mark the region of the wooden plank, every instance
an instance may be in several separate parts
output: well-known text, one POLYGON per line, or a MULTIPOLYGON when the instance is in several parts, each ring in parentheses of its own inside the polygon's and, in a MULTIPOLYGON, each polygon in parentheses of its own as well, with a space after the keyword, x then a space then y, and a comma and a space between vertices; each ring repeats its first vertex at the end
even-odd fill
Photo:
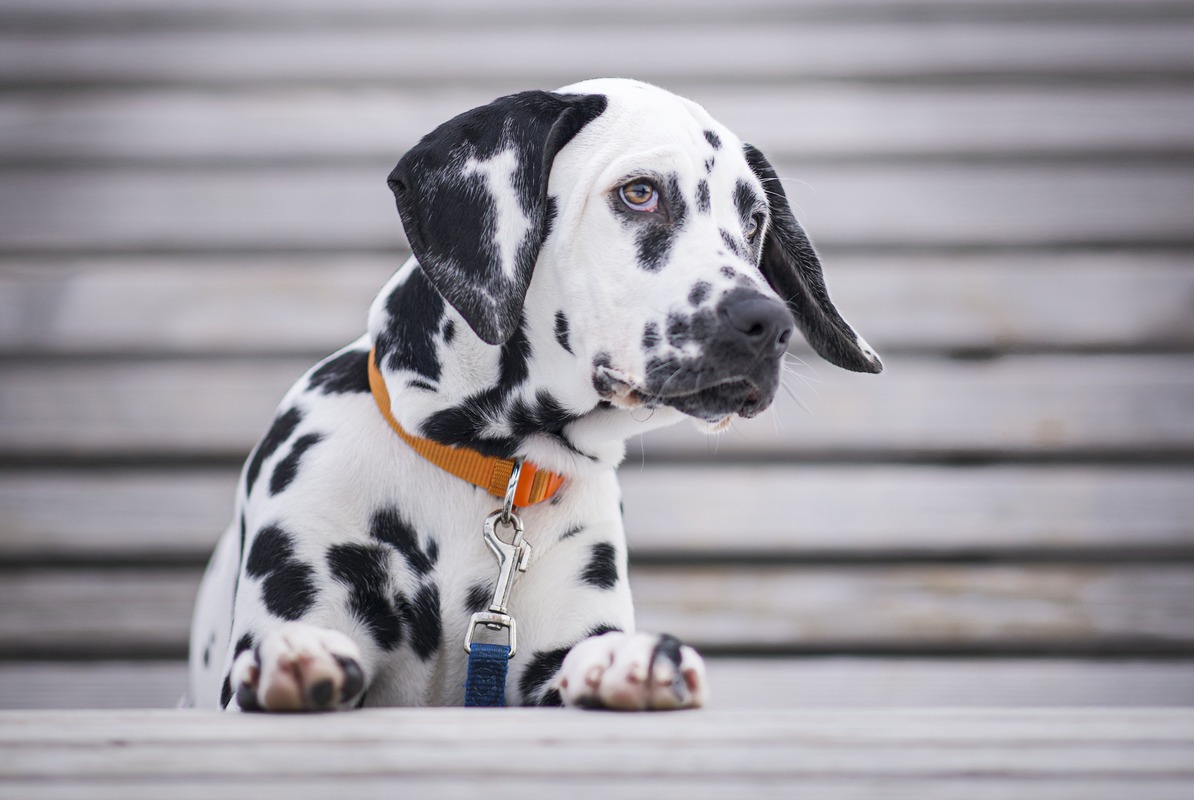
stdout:
MULTIPOLYGON (((708 658, 707 663, 713 708, 773 710, 792 708, 988 708, 1161 707, 1194 705, 1194 670, 1188 661, 1109 661, 1053 659, 963 659, 806 657, 797 659, 708 658)), ((118 709, 175 707, 186 684, 186 664, 180 661, 92 662, 0 662, 0 709, 118 709)))
POLYGON ((699 798, 734 796, 790 797, 799 792, 826 799, 873 797, 879 785, 885 795, 935 799, 949 797, 1113 798, 1129 792, 1152 798, 1178 798, 1191 789, 1194 716, 1190 710, 1146 709, 771 711, 716 711, 663 715, 624 715, 545 709, 517 709, 485 714, 459 709, 386 709, 330 715, 229 715, 216 712, 7 712, 0 716, 0 728, 10 731, 0 769, 4 787, 51 798, 86 785, 86 796, 119 797, 203 796, 188 786, 229 795, 228 786, 259 793, 263 782, 289 797, 312 798, 343 792, 370 797, 388 796, 397 784, 419 796, 466 798, 484 786, 487 794, 499 798, 539 797, 565 792, 580 798, 681 796, 699 798), (510 747, 517 752, 550 752, 551 758, 509 758, 510 747))
MULTIPOLYGON (((911 456, 965 454, 1061 456, 1189 453, 1194 444, 1194 360, 1188 355, 1165 356, 1013 356, 987 361, 946 361, 914 357, 897 358, 882 376, 859 375, 821 366, 794 366, 803 378, 787 378, 809 412, 782 393, 772 409, 753 420, 739 421, 722 437, 703 437, 684 424, 647 434, 642 445, 630 442, 630 452, 668 458, 760 458, 884 453, 911 456)), ((21 361, 0 365, 0 455, 40 459, 109 456, 186 458, 198 455, 242 459, 266 428, 284 391, 311 363, 305 360, 21 361)))
MULTIPOLYGON (((961 796, 977 800, 1005 800, 1011 796, 1036 800, 1119 800, 1136 795, 1154 800, 1188 800, 1194 782, 1184 777, 1137 775, 1126 777, 1082 774, 1060 778, 994 775, 984 768, 981 784, 971 777, 892 778, 889 774, 874 778, 868 773, 826 777, 804 774, 793 778, 711 775, 700 769, 683 776, 622 775, 616 753, 582 762, 594 773, 584 772, 582 784, 574 772, 564 776, 502 777, 500 783, 475 777, 433 777, 390 770, 383 778, 372 772, 321 778, 290 778, 291 770, 235 777, 183 774, 152 778, 137 776, 113 779, 76 778, 72 775, 3 781, 0 787, 25 800, 73 800, 82 796, 94 800, 210 800, 212 794, 228 797, 251 797, 261 792, 263 784, 289 800, 321 800, 345 791, 356 797, 388 799, 399 783, 406 794, 455 800, 467 800, 481 792, 496 800, 565 796, 579 800, 603 800, 611 796, 635 800, 678 795, 690 800, 723 800, 730 792, 765 800, 785 800, 805 793, 823 800, 863 800, 874 797, 878 785, 887 796, 935 800, 954 800, 961 796)), ((674 757, 674 749, 662 744, 650 751, 662 759, 674 757)), ((223 759, 245 754, 221 753, 223 759)))
MULTIPOLYGON (((315 354, 330 352, 361 334, 371 299, 400 262, 399 256, 337 256, 231 256, 224 258, 126 257, 57 259, 47 262, 16 258, 0 259, 0 353, 5 354, 315 354)), ((827 255, 825 259, 831 290, 848 315, 883 351, 978 349, 1166 349, 1194 347, 1194 319, 1187 299, 1194 295, 1194 257, 1190 253, 1092 252, 947 255, 827 255)), ((801 341, 795 350, 808 352, 801 341)))
MULTIPOLYGON (((903 157, 938 159, 979 155, 1077 157, 1188 152, 1194 145, 1194 93, 1183 87, 1126 88, 1108 87, 918 87, 850 85, 747 86, 730 89, 714 86, 694 89, 694 97, 717 118, 774 157, 797 159, 903 157)), ((277 90, 272 92, 134 91, 107 90, 65 94, 11 93, 0 99, 0 128, 5 138, 4 159, 12 163, 100 163, 338 161, 393 159, 429 131, 456 114, 494 99, 491 87, 455 86, 440 90, 412 89, 277 90)))
MULTIPOLYGON (((1036 467, 1014 466, 970 468, 895 466, 724 466, 713 463, 704 468, 629 464, 620 471, 631 556, 644 559, 737 557, 838 558, 963 558, 1017 559, 1114 558, 1190 553, 1194 547, 1194 469, 1187 467, 1036 467), (697 502, 710 497, 732 498, 732 502, 697 502)), ((0 472, 0 559, 10 562, 165 561, 204 561, 231 517, 237 472, 231 469, 127 470, 0 472)))
MULTIPOLYGON (((667 567, 638 564, 630 576, 642 629, 668 631, 699 646, 736 651, 904 651, 927 648, 967 651, 1036 650, 1047 652, 1186 652, 1194 642, 1194 565, 1179 563, 1144 565, 1070 565, 998 566, 944 565, 667 567)), ((124 568, 104 570, 25 569, 8 571, 0 585, 0 655, 118 657, 131 655, 174 656, 183 653, 200 570, 188 568, 141 570, 124 568)))
MULTIPOLYGON (((384 179, 398 154, 368 167, 298 166, 248 169, 244 167, 144 170, 23 170, 10 173, 0 185, 0 250, 55 252, 165 250, 372 250, 396 252, 403 244, 401 227, 384 179)), ((819 244, 837 246, 1011 246, 1148 243, 1185 245, 1191 242, 1190 215, 1194 207, 1194 168, 1171 165, 1016 165, 981 163, 930 165, 799 165, 781 161, 777 166, 790 200, 819 244)))
POLYGON ((540 18, 545 14, 577 21, 636 13, 652 19, 652 12, 671 20, 681 13, 690 19, 731 19, 769 17, 800 19, 811 17, 870 19, 904 15, 919 19, 929 16, 974 15, 980 18, 999 18, 1003 15, 1066 18, 1080 12, 1085 20, 1097 15, 1140 18, 1189 12, 1189 0, 1136 0, 1126 6, 1119 0, 741 0, 730 15, 719 0, 661 0, 644 9, 636 0, 609 0, 596 15, 585 5, 561 4, 552 0, 519 0, 505 3, 499 12, 486 0, 445 0, 430 7, 411 7, 382 0, 340 0, 331 8, 322 0, 259 0, 251 5, 231 0, 175 0, 167 6, 153 0, 106 0, 100 4, 87 0, 6 0, 3 11, 15 21, 85 20, 92 23, 123 22, 129 14, 142 23, 182 24, 201 19, 252 24, 263 17, 286 22, 324 22, 347 19, 382 20, 412 24, 456 21, 462 13, 469 19, 490 18, 509 20, 540 18))
POLYGON ((654 82, 714 83, 824 79, 891 79, 937 77, 1059 75, 1072 77, 1183 74, 1194 71, 1194 56, 1188 46, 1192 28, 1189 20, 1141 21, 1129 18, 1106 24, 1078 19, 1049 25, 1038 22, 940 22, 934 25, 855 21, 809 21, 791 25, 745 18, 692 22, 663 19, 640 21, 630 11, 621 17, 592 20, 581 26, 548 17, 533 20, 458 22, 449 26, 386 25, 375 20, 348 26, 270 26, 214 31, 207 26, 135 32, 83 29, 76 33, 18 32, 0 36, 0 74, 9 86, 121 83, 151 84, 342 83, 420 84, 479 81, 507 88, 552 87, 595 76, 624 74, 629 63, 638 77, 654 82), (629 30, 652 33, 653 46, 644 50, 629 30))

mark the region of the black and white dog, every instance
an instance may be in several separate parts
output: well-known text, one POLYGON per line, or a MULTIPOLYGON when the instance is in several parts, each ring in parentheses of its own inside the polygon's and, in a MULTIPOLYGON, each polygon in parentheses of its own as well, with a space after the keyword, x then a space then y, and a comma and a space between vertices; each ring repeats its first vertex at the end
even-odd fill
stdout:
POLYGON ((463 703, 467 657, 463 645, 472 614, 491 604, 496 563, 481 534, 483 522, 502 502, 417 453, 388 423, 369 384, 371 357, 395 422, 415 437, 504 460, 518 456, 565 479, 551 499, 520 509, 534 557, 512 592, 509 612, 518 619, 518 645, 505 690, 513 703, 644 709, 700 706, 708 696, 701 658, 670 637, 635 632, 616 470, 628 437, 687 418, 709 433, 765 410, 775 397, 787 341, 797 325, 820 355, 846 370, 880 372, 879 358, 839 315, 827 295, 818 260, 766 158, 689 101, 652 86, 628 80, 594 80, 550 92, 531 91, 504 97, 445 122, 406 154, 388 178, 414 255, 384 286, 370 310, 367 335, 312 368, 285 396, 274 422, 242 470, 233 523, 218 545, 200 589, 191 637, 189 702, 194 706, 273 711, 463 703))

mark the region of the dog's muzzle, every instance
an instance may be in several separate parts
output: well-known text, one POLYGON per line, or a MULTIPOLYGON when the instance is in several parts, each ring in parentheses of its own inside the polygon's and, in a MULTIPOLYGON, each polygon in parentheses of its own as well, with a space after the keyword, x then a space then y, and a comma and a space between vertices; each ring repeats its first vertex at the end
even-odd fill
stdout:
POLYGON ((752 290, 739 288, 725 295, 715 308, 700 309, 684 320, 670 319, 667 337, 672 347, 664 354, 649 356, 642 385, 623 385, 621 393, 635 404, 650 407, 668 406, 694 417, 713 422, 735 414, 744 417, 755 416, 769 406, 778 390, 782 360, 795 327, 792 315, 782 302, 752 290))

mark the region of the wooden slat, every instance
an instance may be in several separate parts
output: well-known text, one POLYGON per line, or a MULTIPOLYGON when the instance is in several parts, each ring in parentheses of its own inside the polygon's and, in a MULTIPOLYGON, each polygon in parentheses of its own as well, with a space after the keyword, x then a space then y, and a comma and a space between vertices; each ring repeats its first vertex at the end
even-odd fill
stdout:
MULTIPOLYGON (((1192 552, 1194 541, 1194 468, 989 467, 964 469, 936 467, 771 466, 731 467, 713 463, 704 468, 626 465, 621 472, 626 527, 633 557, 656 559, 713 557, 717 555, 846 558, 899 557, 1082 558, 1192 552)), ((182 470, 165 472, 136 470, 0 472, 0 561, 70 561, 205 560, 230 518, 237 474, 232 470, 182 470)))
MULTIPOLYGON (((668 631, 697 645, 734 650, 873 650, 921 648, 996 651, 1003 649, 1146 651, 1189 650, 1194 643, 1194 565, 1164 565, 942 566, 938 565, 719 567, 634 567, 631 577, 641 629, 668 631)), ((0 585, 0 655, 85 655, 115 657, 128 654, 175 655, 183 653, 199 574, 196 568, 83 570, 27 569, 6 572, 0 585)))
MULTIPOLYGON (((1194 147, 1194 93, 1184 88, 969 87, 829 86, 702 88, 693 96, 718 119, 775 157, 799 159, 914 156, 937 159, 982 154, 1051 156, 1066 159, 1106 155, 1187 152, 1194 147)), ((494 92, 488 87, 460 86, 433 92, 426 90, 279 90, 272 92, 93 91, 60 96, 26 93, 0 97, 0 129, 5 135, 4 159, 17 164, 38 161, 144 163, 215 160, 220 162, 392 160, 432 129, 459 112, 493 100, 494 92)))
MULTIPOLYGON (((372 298, 401 260, 396 256, 343 256, 59 259, 45 263, 16 258, 0 259, 0 353, 137 354, 314 354, 330 352, 361 334, 372 298)), ((1187 299, 1194 294, 1194 258, 1191 254, 1097 252, 895 256, 837 256, 831 252, 824 256, 830 288, 850 318, 882 351, 1027 348, 1189 348, 1194 346, 1194 319, 1187 299)))
MULTIPOLYGON (((1188 356, 1013 356, 990 361, 957 362, 911 357, 895 360, 881 377, 848 373, 823 365, 794 367, 811 382, 789 375, 787 382, 808 408, 807 412, 781 393, 772 409, 753 420, 738 422, 721 437, 702 437, 684 423, 646 435, 643 446, 631 440, 629 452, 671 457, 764 457, 881 452, 914 455, 987 453, 1032 455, 1152 453, 1185 454, 1194 446, 1194 359, 1188 356)), ((43 458, 121 455, 179 458, 197 454, 241 459, 265 430, 284 391, 311 363, 305 360, 267 360, 18 362, 0 366, 0 455, 43 458)))
POLYGON ((174 0, 169 5, 153 0, 27 0, 7 0, 3 10, 17 20, 84 20, 94 23, 124 21, 126 15, 135 15, 135 20, 181 24, 204 18, 216 22, 253 24, 263 17, 284 22, 348 19, 383 20, 408 23, 457 22, 463 12, 470 19, 491 17, 508 21, 541 18, 548 13, 561 19, 578 20, 634 14, 674 19, 681 13, 693 19, 758 19, 758 15, 800 19, 809 16, 872 19, 888 14, 908 15, 917 20, 934 15, 969 14, 982 18, 997 18, 1002 15, 1066 18, 1080 12, 1085 20, 1094 15, 1127 16, 1140 19, 1189 11, 1189 0, 1135 0, 1126 9, 1121 0, 740 0, 730 12, 721 0, 659 0, 645 8, 636 0, 607 0, 597 14, 583 4, 562 4, 555 0, 513 0, 496 9, 489 0, 442 0, 432 6, 411 6, 380 0, 340 0, 331 7, 323 0, 259 0, 251 5, 233 0, 174 0))
MULTIPOLYGON (((1187 661, 1109 661, 1053 659, 865 659, 834 657, 809 657, 797 659, 707 659, 708 674, 714 709, 858 708, 1029 707, 1157 707, 1194 705, 1194 667, 1187 661)), ((0 662, 0 709, 102 709, 169 708, 176 706, 187 681, 185 663, 179 661, 101 662, 0 662)))
MULTIPOLYGON (((0 181, 0 250, 36 251, 231 250, 279 248, 287 252, 309 248, 398 250, 403 242, 401 226, 384 179, 398 155, 369 167, 318 167, 131 170, 17 171, 0 181)), ((1188 244, 1192 238, 1189 221, 1194 205, 1194 169, 1179 166, 1045 165, 1038 166, 972 163, 955 165, 805 165, 783 162, 776 166, 792 203, 817 242, 823 245, 977 246, 1151 243, 1188 244)))
POLYGON ((131 33, 84 29, 76 34, 0 35, 0 73, 7 84, 187 83, 326 82, 422 84, 484 80, 505 88, 551 87, 589 77, 625 74, 630 64, 636 76, 653 81, 717 82, 817 78, 872 78, 1054 74, 1073 76, 1187 73, 1194 69, 1194 55, 1188 46, 1192 28, 1188 20, 1145 22, 1128 19, 1105 25, 1077 19, 1061 24, 987 22, 922 24, 808 21, 789 26, 739 17, 704 24, 660 18, 651 23, 636 21, 631 12, 619 18, 593 20, 582 26, 554 20, 462 22, 449 26, 389 25, 365 22, 352 26, 273 26, 215 31, 202 27, 131 33), (630 25, 654 33, 651 48, 640 47, 641 37, 626 35, 630 25))
POLYGON ((464 709, 387 709, 328 715, 231 715, 214 712, 135 711, 115 712, 7 712, 0 716, 7 757, 0 762, 0 789, 20 797, 163 798, 257 795, 262 789, 299 799, 345 794, 363 797, 391 797, 395 786, 417 797, 469 797, 481 790, 495 799, 569 795, 576 798, 684 796, 700 800, 733 796, 787 798, 800 794, 831 800, 883 796, 925 798, 1117 798, 1139 796, 1164 800, 1185 798, 1194 784, 1194 713, 1186 709, 906 710, 711 711, 662 715, 612 714, 544 709, 516 709, 482 714, 464 709), (511 758, 511 753, 549 753, 551 758, 511 758))

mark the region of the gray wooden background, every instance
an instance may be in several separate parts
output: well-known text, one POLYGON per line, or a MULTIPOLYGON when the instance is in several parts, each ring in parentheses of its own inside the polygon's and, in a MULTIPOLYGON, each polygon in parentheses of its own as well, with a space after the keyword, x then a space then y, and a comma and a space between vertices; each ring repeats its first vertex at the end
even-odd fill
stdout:
POLYGON ((444 0, 428 7, 380 0, 0 0, 0 707, 170 705, 179 693, 191 601, 206 554, 229 517, 237 469, 286 388, 310 363, 361 333, 369 300, 407 253, 384 177, 407 146, 447 117, 503 93, 605 75, 637 76, 690 96, 770 156, 822 253, 837 304, 886 358, 880 378, 842 373, 808 353, 773 411, 712 441, 684 425, 634 443, 622 472, 640 623, 688 638, 713 654, 714 690, 729 705, 1036 704, 1194 704, 1194 2, 1179 0, 742 0, 561 2, 444 0))

